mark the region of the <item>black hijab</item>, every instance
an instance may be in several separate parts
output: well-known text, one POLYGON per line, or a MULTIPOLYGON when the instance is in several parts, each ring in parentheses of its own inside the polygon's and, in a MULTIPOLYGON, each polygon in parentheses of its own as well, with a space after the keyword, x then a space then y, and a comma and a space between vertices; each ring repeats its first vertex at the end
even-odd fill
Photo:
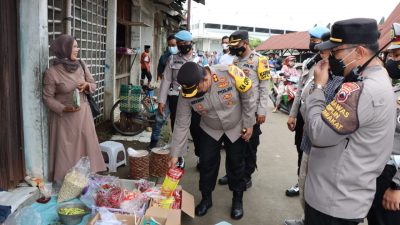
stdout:
POLYGON ((75 72, 78 68, 79 68, 80 64, 78 60, 71 60, 71 55, 73 46, 75 39, 75 38, 69 35, 65 34, 61 35, 53 41, 50 47, 50 50, 56 55, 56 59, 53 60, 53 65, 55 65, 62 64, 65 70, 71 73, 75 72))

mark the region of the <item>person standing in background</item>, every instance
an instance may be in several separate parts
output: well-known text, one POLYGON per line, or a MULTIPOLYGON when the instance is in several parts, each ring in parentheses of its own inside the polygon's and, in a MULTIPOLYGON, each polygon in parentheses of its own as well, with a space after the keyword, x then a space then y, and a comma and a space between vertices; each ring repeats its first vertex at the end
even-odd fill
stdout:
POLYGON ((144 48, 146 50, 142 53, 141 58, 141 62, 140 60, 141 66, 141 77, 140 84, 143 85, 144 85, 144 79, 147 78, 148 82, 147 81, 147 86, 150 87, 150 82, 151 84, 152 77, 150 69, 150 53, 149 55, 150 49, 150 45, 145 45, 144 48))

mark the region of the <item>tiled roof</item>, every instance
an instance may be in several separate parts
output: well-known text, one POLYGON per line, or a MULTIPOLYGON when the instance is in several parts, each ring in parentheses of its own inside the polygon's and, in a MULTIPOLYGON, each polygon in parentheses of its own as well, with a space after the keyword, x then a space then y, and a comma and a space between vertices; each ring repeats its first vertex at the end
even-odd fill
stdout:
POLYGON ((392 28, 392 24, 395 23, 400 23, 400 2, 386 20, 383 24, 384 25, 379 26, 379 29, 381 33, 381 36, 379 40, 380 47, 383 47, 386 43, 390 41, 391 38, 390 31, 392 28))
POLYGON ((280 35, 276 35, 272 36, 264 42, 262 43, 258 46, 256 48, 257 51, 268 50, 276 50, 289 49, 308 50, 309 48, 309 35, 307 31, 300 31, 302 32, 297 32, 286 34, 280 35))

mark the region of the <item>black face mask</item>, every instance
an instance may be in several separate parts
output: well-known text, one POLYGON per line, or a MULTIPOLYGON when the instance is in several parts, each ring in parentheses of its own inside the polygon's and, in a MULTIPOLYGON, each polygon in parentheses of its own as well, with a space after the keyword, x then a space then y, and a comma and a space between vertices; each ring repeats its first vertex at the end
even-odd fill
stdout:
POLYGON ((236 48, 229 48, 229 49, 231 55, 235 55, 239 57, 245 52, 246 48, 243 46, 236 48))
POLYGON ((386 68, 389 75, 392 79, 400 79, 400 61, 388 60, 385 65, 385 69, 386 68))
POLYGON ((344 73, 345 65, 341 59, 336 59, 334 56, 330 55, 328 61, 329 59, 329 63, 330 69, 332 73, 333 74, 337 76, 344 76, 344 73))
POLYGON ((309 45, 309 49, 314 53, 317 53, 318 51, 319 50, 315 49, 315 45, 316 47, 317 43, 311 43, 310 41, 309 45))
POLYGON ((179 45, 178 48, 181 54, 182 53, 184 55, 185 55, 192 50, 192 45, 190 44, 188 45, 179 45))

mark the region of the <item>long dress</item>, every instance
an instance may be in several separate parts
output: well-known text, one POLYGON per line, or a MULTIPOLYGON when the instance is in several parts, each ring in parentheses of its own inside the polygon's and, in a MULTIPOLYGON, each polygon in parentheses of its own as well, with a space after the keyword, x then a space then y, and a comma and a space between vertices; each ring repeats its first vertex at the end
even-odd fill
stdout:
POLYGON ((61 181, 69 170, 78 162, 81 157, 88 156, 90 161, 91 171, 96 172, 106 170, 106 166, 100 150, 99 144, 90 107, 84 92, 80 93, 80 110, 76 112, 63 112, 64 106, 72 106, 72 98, 74 90, 77 88, 79 83, 85 80, 90 83, 90 91, 94 92, 96 88, 96 84, 90 72, 85 65, 85 72, 80 66, 76 71, 72 73, 66 71, 62 64, 52 65, 47 71, 44 78, 43 99, 46 106, 50 109, 48 117, 49 129, 49 157, 48 165, 49 175, 48 180, 61 181))

